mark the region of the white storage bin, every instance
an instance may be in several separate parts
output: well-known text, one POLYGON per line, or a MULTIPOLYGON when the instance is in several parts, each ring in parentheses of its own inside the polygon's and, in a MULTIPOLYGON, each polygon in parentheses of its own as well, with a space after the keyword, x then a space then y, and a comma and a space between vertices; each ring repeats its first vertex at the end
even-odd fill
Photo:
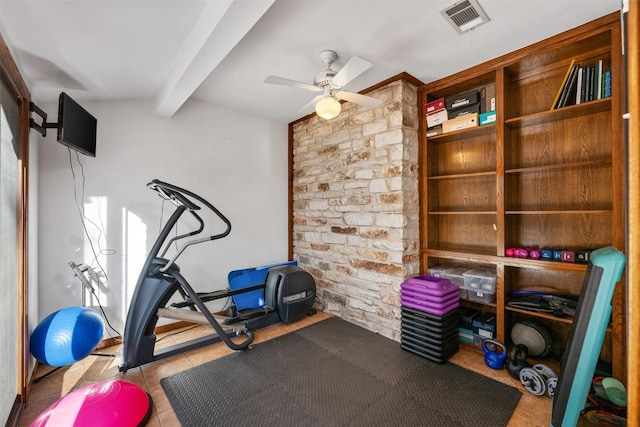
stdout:
POLYGON ((449 279, 453 283, 461 287, 465 287, 464 273, 470 270, 464 267, 453 267, 445 272, 445 278, 449 279))
POLYGON ((428 275, 431 276, 435 277, 446 278, 446 272, 451 269, 456 267, 453 266, 439 265, 436 266, 428 268, 428 275))
POLYGON ((490 303, 494 301, 495 299, 495 292, 489 293, 482 291, 478 291, 470 289, 467 289, 468 297, 469 300, 485 303, 490 303))
POLYGON ((458 267, 452 266, 444 271, 444 277, 450 280, 454 284, 459 285, 459 297, 467 299, 468 298, 468 294, 467 290, 464 285, 464 278, 463 273, 470 269, 463 267, 458 267))
POLYGON ((463 273, 464 279, 464 287, 469 291, 475 291, 484 294, 495 294, 496 286, 496 275, 495 271, 484 269, 472 269, 474 270, 469 270, 463 273))

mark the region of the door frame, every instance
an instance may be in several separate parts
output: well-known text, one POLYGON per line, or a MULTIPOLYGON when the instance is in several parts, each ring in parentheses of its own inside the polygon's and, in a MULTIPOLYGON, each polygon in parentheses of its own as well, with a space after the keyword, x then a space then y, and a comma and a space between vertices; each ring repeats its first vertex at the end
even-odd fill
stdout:
POLYGON ((28 377, 29 355, 26 348, 28 340, 28 288, 27 283, 28 261, 28 225, 29 151, 29 115, 30 95, 26 84, 21 75, 8 47, 0 33, 0 71, 11 91, 15 94, 19 109, 18 162, 18 171, 17 230, 17 258, 18 330, 19 341, 16 345, 18 355, 17 378, 17 394, 6 426, 16 426, 22 411, 26 405, 28 389, 28 377))

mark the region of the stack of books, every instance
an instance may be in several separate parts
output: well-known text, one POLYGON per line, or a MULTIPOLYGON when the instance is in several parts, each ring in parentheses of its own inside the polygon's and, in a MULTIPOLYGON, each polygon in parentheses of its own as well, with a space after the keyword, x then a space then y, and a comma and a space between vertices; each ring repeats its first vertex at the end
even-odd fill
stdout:
POLYGON ((563 81, 559 89, 552 105, 551 110, 609 97, 611 96, 611 70, 604 70, 603 60, 596 61, 594 64, 577 64, 574 58, 571 62, 565 74, 563 81))

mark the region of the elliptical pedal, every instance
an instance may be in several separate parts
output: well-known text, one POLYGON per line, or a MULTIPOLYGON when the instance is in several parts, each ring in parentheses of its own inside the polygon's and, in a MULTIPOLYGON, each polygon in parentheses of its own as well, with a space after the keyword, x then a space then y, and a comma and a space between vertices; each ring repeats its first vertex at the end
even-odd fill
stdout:
POLYGON ((242 311, 236 311, 234 316, 227 318, 224 322, 225 325, 229 325, 240 322, 267 315, 275 311, 275 308, 271 306, 264 306, 259 308, 240 310, 242 311))

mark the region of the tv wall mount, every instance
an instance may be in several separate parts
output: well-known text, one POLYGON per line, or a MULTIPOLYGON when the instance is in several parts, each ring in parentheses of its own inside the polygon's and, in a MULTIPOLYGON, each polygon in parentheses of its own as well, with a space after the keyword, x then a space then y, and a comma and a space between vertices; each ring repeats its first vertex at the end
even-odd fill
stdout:
POLYGON ((51 123, 47 122, 47 114, 40 108, 31 101, 29 105, 30 108, 30 112, 34 112, 42 118, 42 123, 38 124, 31 116, 29 122, 29 126, 34 129, 44 137, 46 137, 47 129, 52 128, 57 128, 59 123, 51 123))

